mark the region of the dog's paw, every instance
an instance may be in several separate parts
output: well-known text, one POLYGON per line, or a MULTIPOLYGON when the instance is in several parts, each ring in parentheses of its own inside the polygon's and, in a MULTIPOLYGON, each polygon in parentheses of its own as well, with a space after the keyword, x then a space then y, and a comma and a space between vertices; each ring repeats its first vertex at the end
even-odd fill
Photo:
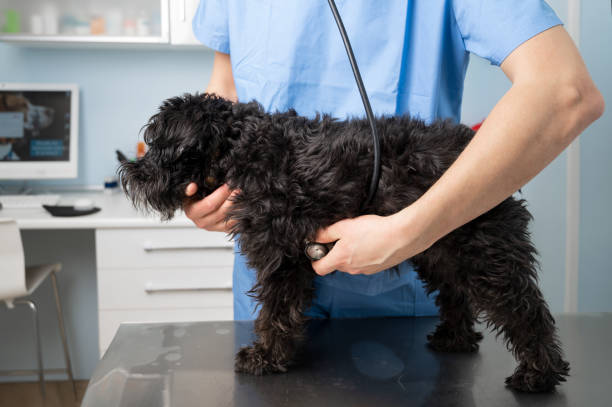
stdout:
POLYGON ((235 361, 235 371, 260 376, 265 374, 283 372, 287 372, 287 363, 282 363, 269 360, 262 348, 258 345, 244 347, 236 354, 235 361))
POLYGON ((556 368, 542 371, 527 367, 527 365, 522 364, 517 367, 514 373, 505 380, 506 386, 518 391, 534 393, 541 392, 549 392, 554 390, 556 386, 565 381, 567 376, 569 376, 569 363, 565 361, 561 360, 556 368))
POLYGON ((482 333, 471 330, 460 332, 454 329, 450 328, 445 324, 440 324, 433 333, 427 336, 428 342, 428 346, 435 351, 446 352, 474 352, 478 350, 480 345, 477 343, 483 339, 482 333))

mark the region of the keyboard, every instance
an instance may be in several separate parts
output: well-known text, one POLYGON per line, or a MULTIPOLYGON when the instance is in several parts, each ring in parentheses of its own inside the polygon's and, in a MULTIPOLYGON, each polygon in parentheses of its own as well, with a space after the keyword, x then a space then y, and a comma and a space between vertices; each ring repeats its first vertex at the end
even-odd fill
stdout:
POLYGON ((40 195, 0 195, 0 203, 2 204, 2 208, 7 209, 21 209, 40 208, 44 205, 56 205, 60 199, 60 195, 50 194, 42 194, 40 195))

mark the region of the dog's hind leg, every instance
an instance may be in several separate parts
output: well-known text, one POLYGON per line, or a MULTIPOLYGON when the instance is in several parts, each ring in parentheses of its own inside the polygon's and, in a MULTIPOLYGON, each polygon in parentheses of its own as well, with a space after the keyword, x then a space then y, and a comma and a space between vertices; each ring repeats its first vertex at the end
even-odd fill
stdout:
POLYGON ((285 264, 262 283, 256 291, 260 306, 259 313, 254 326, 257 339, 251 346, 244 347, 237 353, 235 361, 235 371, 257 375, 279 372, 286 372, 293 360, 303 339, 306 317, 304 313, 310 305, 313 293, 312 282, 312 270, 298 266, 285 264))
MULTIPOLYGON (((557 385, 564 381, 569 372, 569 365, 563 358, 560 343, 557 337, 553 318, 535 282, 529 277, 515 277, 513 282, 499 286, 489 281, 474 282, 473 292, 474 300, 479 302, 478 308, 483 311, 487 324, 493 326, 494 331, 503 336, 508 347, 520 363, 511 377, 506 378, 506 385, 520 391, 532 392, 551 391, 557 385)), ((490 270, 490 275, 513 274, 511 267, 490 270)))
POLYGON ((429 347, 434 350, 444 352, 472 352, 477 351, 479 347, 478 343, 483 337, 481 333, 474 331, 475 315, 467 294, 466 283, 466 274, 461 271, 461 265, 460 260, 448 254, 453 246, 451 241, 447 240, 439 242, 424 252, 412 258, 420 279, 425 283, 426 291, 430 295, 438 289, 438 294, 435 301, 440 313, 440 322, 432 333, 427 336, 429 347))
POLYGON ((450 284, 443 284, 438 288, 439 293, 436 299, 436 304, 439 308, 441 322, 436 328, 434 332, 427 336, 429 347, 436 351, 449 352, 472 352, 477 351, 479 347, 478 343, 483 337, 481 333, 474 330, 475 317, 467 296, 463 291, 458 289, 450 284))
POLYGON ((488 325, 492 325, 497 334, 503 336, 508 347, 520 362, 513 375, 507 378, 506 383, 509 387, 522 391, 531 392, 551 391, 569 375, 569 365, 563 358, 560 343, 557 337, 553 318, 537 285, 537 262, 535 258, 536 251, 530 241, 527 226, 530 216, 521 203, 510 199, 492 211, 490 215, 473 224, 468 234, 474 237, 462 247, 464 266, 470 268, 467 279, 467 284, 470 300, 478 312, 483 314, 488 325))

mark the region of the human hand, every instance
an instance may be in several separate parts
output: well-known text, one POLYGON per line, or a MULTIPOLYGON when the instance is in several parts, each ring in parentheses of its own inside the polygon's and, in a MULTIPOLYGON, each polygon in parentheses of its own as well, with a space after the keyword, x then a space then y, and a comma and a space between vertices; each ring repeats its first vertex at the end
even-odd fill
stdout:
POLYGON ((317 233, 316 242, 322 243, 337 242, 327 255, 320 260, 312 262, 313 270, 320 275, 325 275, 337 270, 351 274, 373 274, 394 266, 426 249, 430 246, 425 240, 420 232, 420 225, 416 218, 406 209, 394 215, 385 217, 374 215, 366 215, 351 219, 342 220, 317 233))
MULTIPOLYGON (((210 231, 220 231, 228 233, 235 223, 233 220, 225 221, 227 212, 232 204, 231 197, 237 193, 237 191, 231 191, 228 186, 224 184, 202 200, 196 201, 184 200, 183 209, 187 217, 198 227, 210 231)), ((197 191, 197 184, 191 183, 185 188, 185 195, 188 197, 193 196, 197 191)))

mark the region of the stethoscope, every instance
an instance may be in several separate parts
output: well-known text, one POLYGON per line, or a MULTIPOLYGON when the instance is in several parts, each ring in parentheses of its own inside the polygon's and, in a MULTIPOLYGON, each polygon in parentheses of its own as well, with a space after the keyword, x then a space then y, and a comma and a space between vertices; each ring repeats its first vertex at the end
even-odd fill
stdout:
MULTIPOLYGON (((362 100, 370 126, 373 141, 374 163, 371 181, 367 198, 364 202, 362 208, 367 207, 371 202, 376 192, 379 181, 381 164, 380 159, 380 142, 368 96, 365 90, 361 76, 356 62, 348 36, 336 6, 334 0, 327 0, 341 35, 362 100)), ((307 242, 305 248, 305 253, 308 258, 313 261, 319 260, 325 256, 333 247, 335 242, 325 244, 316 242, 307 242)))

